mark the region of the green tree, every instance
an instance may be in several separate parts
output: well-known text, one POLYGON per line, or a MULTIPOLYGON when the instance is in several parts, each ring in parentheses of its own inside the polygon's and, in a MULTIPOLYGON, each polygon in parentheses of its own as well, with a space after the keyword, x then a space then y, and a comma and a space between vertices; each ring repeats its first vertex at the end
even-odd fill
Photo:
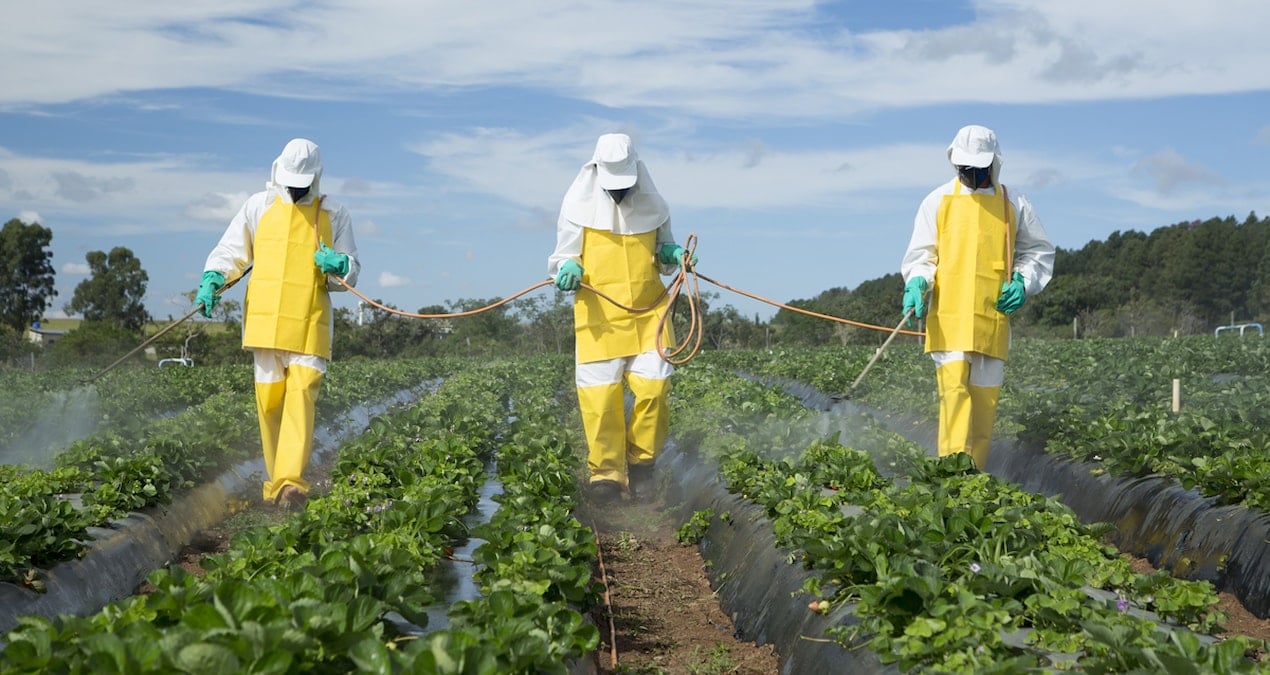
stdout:
POLYGON ((1256 264, 1257 272, 1250 290, 1249 305, 1249 313, 1254 320, 1263 322, 1270 318, 1270 232, 1270 221, 1264 220, 1259 224, 1263 231, 1262 238, 1264 242, 1258 250, 1259 258, 1256 264))
MULTIPOLYGON (((719 309, 706 306, 703 318, 703 346, 715 349, 757 349, 765 346, 766 334, 766 326, 760 323, 757 317, 751 318, 744 315, 735 307, 729 304, 719 309)), ((720 298, 718 293, 706 293, 702 295, 704 301, 715 302, 720 298)))
POLYGON ((81 313, 86 321, 107 322, 138 334, 150 318, 143 302, 148 280, 148 276, 130 249, 123 247, 114 247, 108 254, 100 251, 89 252, 85 257, 90 267, 90 277, 76 286, 71 302, 64 307, 68 313, 81 313))
MULTIPOLYGON (((505 354, 515 344, 519 329, 518 321, 510 314, 508 305, 504 304, 473 315, 446 320, 452 328, 452 332, 444 341, 445 352, 452 355, 476 356, 505 354)), ((447 302, 449 313, 465 312, 493 304, 498 299, 460 299, 447 302)), ((436 313, 426 308, 418 313, 436 313)))
POLYGON ((554 289, 550 296, 532 296, 521 298, 511 303, 521 326, 520 349, 526 353, 555 353, 559 354, 572 353, 575 347, 573 304, 571 300, 566 300, 563 292, 554 289))
POLYGON ((52 231, 36 223, 28 224, 18 219, 10 219, 0 230, 0 323, 20 332, 40 318, 57 293, 54 287, 54 269, 51 261, 53 253, 48 249, 52 238, 52 231))
MULTIPOLYGON (((771 324, 779 337, 780 344, 791 345, 822 346, 840 343, 842 338, 835 333, 835 323, 824 319, 781 308, 772 319, 771 324)), ((810 300, 798 299, 788 301, 784 304, 799 309, 845 319, 850 292, 846 287, 828 289, 810 300)))
POLYGON ((879 278, 863 282, 847 296, 842 318, 885 328, 885 331, 840 324, 834 329, 842 344, 872 344, 879 345, 887 339, 902 317, 903 279, 899 273, 892 273, 879 278))

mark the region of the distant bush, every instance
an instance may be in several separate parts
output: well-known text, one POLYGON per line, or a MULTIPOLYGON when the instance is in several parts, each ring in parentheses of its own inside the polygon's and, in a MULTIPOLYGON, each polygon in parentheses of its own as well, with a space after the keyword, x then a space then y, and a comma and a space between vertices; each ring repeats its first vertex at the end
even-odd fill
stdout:
MULTIPOLYGON (((100 367, 108 365, 140 344, 142 339, 136 333, 105 322, 95 322, 85 321, 45 349, 43 363, 48 366, 61 367, 65 366, 100 367)), ((144 353, 140 352, 134 358, 139 361, 145 359, 144 353)))

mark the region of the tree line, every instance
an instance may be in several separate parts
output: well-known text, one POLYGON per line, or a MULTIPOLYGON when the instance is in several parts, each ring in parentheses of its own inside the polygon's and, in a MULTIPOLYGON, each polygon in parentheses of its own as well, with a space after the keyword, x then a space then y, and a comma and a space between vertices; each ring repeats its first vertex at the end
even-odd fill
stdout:
MULTIPOLYGON (((1104 337, 1209 333, 1219 325, 1264 321, 1270 314, 1270 221, 1251 213, 1242 222, 1232 217, 1178 223, 1148 232, 1119 231, 1074 250, 1057 249, 1054 278, 1044 293, 1029 300, 1012 321, 1016 334, 1043 337, 1104 337)), ((371 307, 335 310, 337 358, 379 358, 399 356, 484 355, 573 351, 572 312, 570 298, 558 292, 546 297, 527 297, 474 316, 448 320, 416 320, 371 307)), ((143 305, 148 277, 140 262, 126 246, 86 254, 89 272, 63 310, 84 317, 80 326, 39 357, 51 363, 94 363, 125 352, 165 322, 155 322, 143 305)), ((0 358, 35 354, 22 333, 53 306, 55 272, 49 247, 54 233, 42 225, 11 219, 0 230, 0 358)), ((711 292, 698 299, 703 349, 759 348, 881 343, 889 332, 846 325, 781 309, 768 321, 746 316, 711 292)), ((831 288, 812 298, 787 301, 792 307, 890 329, 899 321, 903 281, 896 272, 849 287, 831 288)), ((238 346, 240 304, 228 299, 218 304, 213 322, 195 320, 155 346, 174 355, 190 349, 205 363, 248 361, 238 346)), ((415 309, 414 313, 438 314, 465 311, 494 303, 494 299, 462 299, 415 309)), ((688 325, 686 302, 679 302, 674 319, 681 335, 688 325)))

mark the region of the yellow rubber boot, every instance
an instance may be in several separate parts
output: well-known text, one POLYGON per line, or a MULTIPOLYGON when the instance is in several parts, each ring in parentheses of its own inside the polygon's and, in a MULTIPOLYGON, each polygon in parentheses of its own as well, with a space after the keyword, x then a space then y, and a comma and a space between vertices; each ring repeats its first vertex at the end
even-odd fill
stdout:
POLYGON ((312 453, 315 418, 315 409, 323 373, 319 370, 297 365, 287 367, 286 391, 282 409, 282 418, 278 439, 278 445, 269 479, 264 488, 265 500, 275 500, 284 486, 292 485, 307 493, 310 486, 303 476, 312 453))
MULTIPOLYGON (((286 380, 266 383, 255 382, 255 390, 262 451, 267 477, 273 474, 283 410, 283 402, 286 389, 286 380)), ((265 499, 270 499, 266 486, 265 499)))
POLYGON ((978 468, 982 471, 986 469, 995 420, 1000 387, 981 387, 972 385, 968 386, 971 408, 969 432, 968 433, 970 452, 978 468))
POLYGON ((627 374, 627 382, 634 396, 634 403, 632 417, 626 438, 626 461, 629 466, 651 465, 663 449, 668 433, 669 409, 667 397, 670 389, 670 382, 666 379, 650 379, 634 374, 627 374))
POLYGON ((948 362, 936 369, 937 386, 940 398, 939 411, 939 434, 937 448, 940 457, 967 451, 971 412, 971 401, 968 383, 970 366, 968 362, 959 360, 948 362))
POLYGON ((581 416, 588 447, 588 464, 591 482, 602 480, 611 480, 626 488, 627 483, 625 453, 625 412, 623 406, 623 388, 621 382, 601 385, 577 388, 581 416))

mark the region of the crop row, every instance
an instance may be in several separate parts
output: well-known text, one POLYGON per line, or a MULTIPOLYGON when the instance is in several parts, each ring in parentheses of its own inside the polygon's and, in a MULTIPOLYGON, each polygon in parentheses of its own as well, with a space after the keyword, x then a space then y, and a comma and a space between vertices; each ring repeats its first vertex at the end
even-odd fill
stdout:
MULTIPOLYGON (((83 553, 89 527, 105 527, 128 512, 170 502, 173 496, 241 460, 258 455, 258 434, 249 367, 154 369, 124 371, 96 385, 106 413, 104 429, 61 449, 51 468, 0 465, 0 579, 40 590, 40 570, 83 553), (173 408, 147 408, 161 401, 173 408)), ((375 400, 433 375, 440 364, 429 362, 401 362, 396 364, 356 363, 332 366, 319 403, 319 413, 329 419, 365 400, 375 400)))
MULTIPOLYGON (((1158 339, 1057 341, 1017 340, 1011 349, 997 422, 997 437, 1014 437, 1060 455, 1094 463, 1110 474, 1129 477, 1150 474, 1173 477, 1186 489, 1193 488, 1224 503, 1270 509, 1270 346, 1264 340, 1202 337, 1158 339), (1180 410, 1173 412, 1173 380, 1177 380, 1181 395, 1180 410)), ((801 381, 829 394, 846 392, 873 355, 872 348, 858 348, 707 353, 703 359, 718 365, 801 381)), ((903 413, 930 421, 936 420, 938 400, 934 385, 934 365, 915 343, 891 345, 850 398, 893 413, 903 413)))
POLYGON ((818 573, 805 586, 811 610, 856 617, 829 634, 847 648, 869 647, 884 662, 923 672, 1017 672, 1035 668, 1095 672, 1254 672, 1259 666, 1245 656, 1264 646, 1243 638, 1216 641, 1209 637, 1223 622, 1211 584, 1176 580, 1164 572, 1135 574, 1126 558, 1099 542, 1100 528, 1083 525, 1058 501, 1020 491, 973 468, 963 455, 934 460, 921 448, 889 432, 865 415, 850 421, 843 437, 785 393, 741 379, 721 368, 696 364, 676 375, 674 430, 681 444, 718 463, 729 490, 764 507, 781 544, 797 562, 818 573))
POLYGON ((414 407, 377 418, 360 438, 342 448, 333 469, 331 491, 310 501, 309 508, 279 525, 252 529, 235 536, 228 552, 205 560, 207 575, 199 579, 175 568, 156 571, 148 578, 156 591, 115 603, 91 617, 23 618, 0 658, 0 672, 316 672, 422 672, 437 673, 564 672, 567 663, 594 648, 599 635, 578 613, 596 598, 589 571, 596 544, 570 514, 577 460, 566 435, 552 420, 562 412, 556 399, 558 367, 521 371, 503 365, 465 368, 414 407), (424 634, 436 563, 465 533, 461 519, 475 504, 477 489, 490 478, 485 467, 495 459, 504 491, 493 519, 472 534, 487 539, 476 551, 482 596, 450 607, 450 626, 424 634), (516 417, 509 417, 508 402, 515 401, 516 417))

